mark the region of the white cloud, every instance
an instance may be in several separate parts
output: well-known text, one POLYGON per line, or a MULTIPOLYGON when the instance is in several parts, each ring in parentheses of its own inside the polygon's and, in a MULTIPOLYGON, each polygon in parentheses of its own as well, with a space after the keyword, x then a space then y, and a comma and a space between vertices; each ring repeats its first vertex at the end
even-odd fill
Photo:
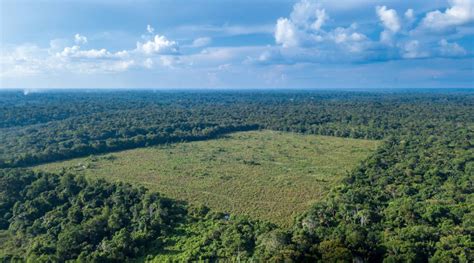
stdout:
POLYGON ((329 17, 326 13, 325 9, 321 9, 319 4, 314 1, 306 0, 302 0, 294 5, 292 13, 290 14, 290 18, 293 23, 298 26, 307 29, 308 27, 314 30, 320 30, 323 25, 325 21, 329 19, 329 17))
POLYGON ((75 45, 70 47, 66 47, 60 52, 56 52, 56 56, 64 58, 68 58, 89 59, 116 59, 125 58, 129 57, 129 51, 124 50, 116 52, 111 52, 105 49, 95 49, 81 50, 81 46, 75 45))
POLYGON ((389 9, 388 10, 386 6, 377 6, 376 8, 376 12, 379 18, 382 22, 385 28, 389 30, 394 33, 398 32, 400 30, 401 26, 397 13, 394 9, 389 9))
POLYGON ((138 42, 137 41, 137 46, 136 50, 143 53, 148 55, 157 54, 177 54, 179 51, 179 47, 177 42, 169 40, 164 36, 160 35, 155 35, 153 39, 144 43, 138 42))
POLYGON ((326 13, 325 9, 320 9, 316 10, 316 20, 311 24, 311 28, 315 30, 320 30, 323 25, 325 22, 325 21, 329 19, 329 17, 326 13))
POLYGON ((339 27, 328 33, 330 39, 331 39, 342 48, 346 52, 355 53, 364 51, 370 44, 370 42, 366 35, 363 34, 356 31, 357 27, 356 23, 351 25, 352 26, 345 28, 339 27))
MULTIPOLYGON (((122 51, 100 48, 86 49, 87 38, 79 34, 74 35, 73 39, 57 39, 51 41, 49 47, 41 48, 23 47, 11 52, 2 52, 0 74, 21 75, 43 74, 47 72, 101 73, 120 72, 134 68, 177 70, 214 70, 225 68, 235 69, 242 64, 263 65, 267 66, 278 65, 298 65, 335 64, 422 58, 427 57, 459 57, 471 54, 470 47, 465 49, 458 44, 464 36, 474 34, 467 25, 451 31, 443 31, 443 37, 424 28, 419 35, 411 29, 426 27, 425 23, 433 19, 433 29, 445 28, 468 23, 472 20, 472 10, 471 1, 453 0, 448 8, 423 14, 414 12, 411 6, 417 10, 426 10, 417 5, 375 6, 376 0, 371 2, 371 8, 375 8, 369 21, 364 20, 360 27, 345 17, 343 22, 330 18, 328 10, 337 17, 340 13, 330 6, 339 5, 345 8, 346 2, 302 0, 294 5, 289 16, 279 18, 273 25, 208 25, 178 26, 173 34, 186 36, 182 41, 189 44, 181 47, 185 51, 180 54, 180 46, 177 42, 162 35, 157 34, 151 25, 146 25, 147 32, 136 42, 136 46, 122 51), (214 37, 254 34, 266 34, 273 33, 275 43, 266 46, 215 47, 209 47, 214 37), (381 27, 380 37, 370 38, 378 21, 381 27)), ((439 9, 438 5, 428 10, 439 9)), ((350 3, 359 2, 355 0, 350 3)))
POLYGON ((442 39, 439 43, 439 50, 441 55, 443 56, 452 57, 463 56, 467 54, 467 51, 457 43, 449 43, 446 39, 442 39))
POLYGON ((405 19, 410 22, 412 22, 415 18, 414 10, 412 9, 407 9, 404 14, 405 19))
POLYGON ((351 26, 347 28, 339 27, 335 29, 329 33, 330 37, 333 39, 335 43, 356 42, 367 40, 367 37, 363 34, 354 31, 358 28, 356 24, 352 24, 351 26))
POLYGON ((299 45, 298 30, 291 20, 290 20, 286 18, 281 18, 277 20, 277 22, 275 30, 275 40, 277 44, 281 44, 284 47, 294 47, 299 45))
POLYGON ((411 27, 415 21, 416 19, 415 14, 413 9, 407 9, 404 14, 404 22, 406 22, 406 27, 411 27))
POLYGON ((150 25, 148 23, 147 28, 147 32, 151 34, 155 33, 154 32, 154 28, 150 25))
POLYGON ((398 16, 396 11, 393 9, 389 9, 388 10, 386 6, 376 6, 375 10, 377 15, 379 19, 382 23, 385 29, 380 33, 380 41, 383 43, 391 45, 393 41, 394 35, 400 30, 401 26, 400 20, 398 16))
POLYGON ((301 26, 305 26, 308 24, 309 20, 314 18, 315 12, 315 10, 319 8, 319 6, 315 1, 303 0, 294 5, 291 13, 290 16, 291 21, 293 21, 296 25, 301 26))
MULTIPOLYGON (((328 54, 336 51, 340 54, 343 54, 362 51, 370 45, 370 41, 365 34, 357 31, 357 24, 355 23, 348 27, 337 27, 328 31, 321 28, 330 17, 322 7, 316 2, 307 0, 303 0, 295 4, 289 18, 279 18, 277 21, 274 35, 276 44, 280 45, 284 48, 316 48, 319 53, 324 53, 328 54)), ((255 61, 261 61, 267 56, 265 54, 255 61)))
POLYGON ((75 33, 74 39, 75 43, 79 45, 86 44, 88 41, 86 37, 77 33, 76 35, 75 33))
POLYGON ((409 20, 415 19, 414 18, 414 10, 412 9, 407 9, 405 13, 404 14, 405 18, 409 20))
MULTIPOLYGON (((173 59, 170 55, 174 55, 178 54, 179 47, 177 42, 168 39, 164 36, 156 35, 152 38, 144 43, 138 42, 135 49, 112 52, 104 48, 100 49, 94 49, 82 50, 80 45, 76 45, 69 47, 65 47, 62 51, 55 54, 56 61, 60 61, 63 64, 62 69, 74 72, 87 73, 106 72, 118 72, 125 71, 133 67, 141 67, 149 69, 153 68, 155 64, 155 58, 159 60, 161 65, 167 67, 171 67, 177 63, 177 59, 173 59)), ((148 32, 152 31, 152 28, 148 27, 148 32)))
POLYGON ((57 53, 57 55, 62 57, 83 58, 89 58, 93 59, 109 57, 113 56, 112 54, 105 49, 95 50, 97 49, 84 50, 80 50, 80 46, 75 45, 75 46, 63 48, 65 49, 61 52, 57 53))
POLYGON ((421 47, 421 43, 417 40, 412 40, 405 43, 402 45, 402 49, 401 51, 403 59, 404 58, 412 59, 417 58, 421 58, 428 57, 429 53, 423 49, 421 47))
POLYGON ((195 47, 201 47, 209 45, 212 41, 213 40, 209 37, 201 37, 197 38, 193 41, 192 46, 195 47))
POLYGON ((421 27, 436 31, 446 30, 448 28, 465 24, 474 20, 474 0, 449 0, 450 8, 448 8, 443 12, 439 10, 433 11, 426 14, 421 23, 421 27))
POLYGON ((18 77, 35 75, 41 72, 41 70, 47 70, 48 66, 46 62, 47 58, 47 53, 37 46, 30 44, 26 44, 15 47, 11 50, 7 50, 3 48, 1 53, 0 51, 0 70, 1 68, 0 76, 5 76, 18 77))
MULTIPOLYGON (((128 70, 133 67, 152 68, 155 64, 154 62, 157 58, 161 66, 170 67, 178 64, 179 59, 167 58, 160 58, 164 55, 170 54, 177 55, 178 49, 178 44, 174 41, 169 40, 163 36, 156 35, 153 39, 143 43, 138 42, 136 48, 132 49, 113 52, 105 48, 97 49, 83 49, 80 44, 70 45, 72 40, 56 39, 50 41, 49 47, 45 48, 41 48, 35 45, 25 45, 19 46, 10 50, 2 50, 0 65, 0 75, 10 77, 40 75, 49 73, 68 72, 84 74, 107 73, 120 72, 128 70)), ((86 43, 86 38, 77 33, 74 37, 74 42, 86 43)))
POLYGON ((274 34, 275 42, 281 50, 279 52, 274 50, 265 51, 247 61, 259 64, 269 64, 273 63, 280 64, 331 62, 337 63, 343 61, 349 62, 372 61, 379 61, 395 59, 413 59, 431 57, 462 56, 468 53, 456 43, 442 42, 437 43, 438 39, 428 36, 412 34, 410 30, 417 19, 413 8, 405 9, 401 19, 396 10, 385 6, 375 6, 375 14, 383 26, 383 29, 378 40, 372 40, 362 31, 372 31, 363 27, 360 31, 355 23, 348 27, 337 27, 325 30, 323 27, 329 16, 319 2, 303 0, 294 5, 292 12, 288 18, 282 17, 277 20, 274 34))

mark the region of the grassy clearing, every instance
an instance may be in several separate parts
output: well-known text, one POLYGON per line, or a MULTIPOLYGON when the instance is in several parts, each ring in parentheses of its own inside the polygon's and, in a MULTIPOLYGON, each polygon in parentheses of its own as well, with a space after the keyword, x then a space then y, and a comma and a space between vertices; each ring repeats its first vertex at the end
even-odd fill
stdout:
POLYGON ((370 154, 378 145, 379 141, 353 139, 279 132, 265 130, 235 133, 216 140, 182 143, 123 151, 111 154, 70 160, 37 166, 36 169, 59 171, 63 169, 73 169, 90 176, 141 184, 153 190, 157 190, 167 196, 197 204, 204 204, 218 211, 249 215, 255 218, 266 219, 283 226, 288 226, 292 223, 293 217, 306 209, 314 202, 323 197, 334 184, 338 183, 345 173, 353 168, 370 154))

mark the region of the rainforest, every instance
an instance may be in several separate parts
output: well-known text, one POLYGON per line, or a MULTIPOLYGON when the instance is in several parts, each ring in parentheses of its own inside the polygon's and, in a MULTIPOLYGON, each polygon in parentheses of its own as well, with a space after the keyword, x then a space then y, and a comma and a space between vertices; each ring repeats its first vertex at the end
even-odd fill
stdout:
POLYGON ((26 94, 16 90, 0 91, 0 262, 114 262, 121 261, 144 262, 222 261, 283 262, 474 262, 474 92, 465 89, 439 90, 375 90, 371 91, 317 90, 180 91, 68 90, 44 91, 26 94))

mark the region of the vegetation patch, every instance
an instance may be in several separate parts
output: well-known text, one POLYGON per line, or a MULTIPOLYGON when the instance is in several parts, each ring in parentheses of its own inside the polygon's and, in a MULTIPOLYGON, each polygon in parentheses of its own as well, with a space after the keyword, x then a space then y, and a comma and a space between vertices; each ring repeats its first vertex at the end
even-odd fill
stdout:
POLYGON ((197 204, 203 204, 218 211, 246 215, 256 218, 268 220, 283 226, 288 226, 293 222, 293 218, 307 209, 316 201, 324 197, 331 187, 340 182, 341 178, 363 160, 379 145, 379 141, 341 138, 312 135, 305 135, 265 130, 235 133, 215 140, 173 144, 124 151, 101 156, 94 156, 38 166, 34 169, 57 172, 64 170, 72 170, 90 177, 104 178, 115 181, 123 181, 131 183, 138 183, 167 196, 197 204))
POLYGON ((130 262, 133 258, 137 261, 176 262, 186 262, 203 260, 215 262, 222 258, 238 258, 247 259, 254 256, 254 251, 260 235, 274 229, 273 225, 263 222, 251 221, 241 217, 230 216, 220 213, 213 213, 203 206, 190 209, 181 202, 177 202, 148 191, 144 188, 121 183, 114 183, 67 174, 60 175, 16 169, 12 170, 0 169, 0 262, 130 262))

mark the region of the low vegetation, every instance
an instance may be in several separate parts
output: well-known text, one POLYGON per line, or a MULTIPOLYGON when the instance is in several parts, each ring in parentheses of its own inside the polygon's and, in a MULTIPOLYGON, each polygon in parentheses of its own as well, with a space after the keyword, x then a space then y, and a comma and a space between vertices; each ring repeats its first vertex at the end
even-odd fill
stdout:
POLYGON ((138 183, 172 198, 183 200, 196 204, 204 204, 217 211, 248 215, 255 218, 264 219, 288 227, 293 223, 293 218, 309 208, 316 201, 324 197, 332 186, 338 183, 345 174, 352 170, 378 146, 377 141, 275 132, 267 130, 235 133, 216 140, 182 143, 130 150, 104 155, 46 164, 34 169, 56 172, 64 170, 77 172, 88 176, 132 183, 138 183))

